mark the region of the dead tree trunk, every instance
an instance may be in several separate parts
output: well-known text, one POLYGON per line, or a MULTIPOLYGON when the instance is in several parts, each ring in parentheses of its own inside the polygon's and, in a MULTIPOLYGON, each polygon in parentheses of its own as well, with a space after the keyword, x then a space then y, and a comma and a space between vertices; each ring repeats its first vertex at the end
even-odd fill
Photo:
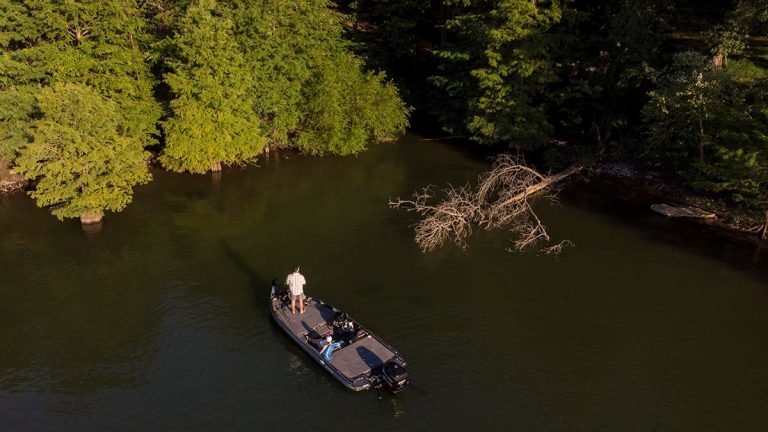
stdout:
MULTIPOLYGON (((474 188, 468 185, 458 188, 450 186, 443 190, 443 197, 432 204, 435 195, 430 187, 415 192, 412 200, 390 200, 390 207, 414 211, 422 217, 415 227, 415 240, 423 251, 431 251, 450 241, 464 250, 467 246, 467 240, 476 226, 488 229, 508 227, 516 236, 512 250, 523 251, 541 243, 549 243, 551 239, 546 229, 529 203, 529 197, 550 190, 557 183, 581 170, 581 165, 575 164, 554 175, 543 175, 511 156, 505 154, 498 157, 489 171, 480 175, 478 185, 474 188)), ((558 253, 570 241, 565 241, 542 248, 541 252, 558 253)))
POLYGON ((699 162, 704 162, 704 155, 705 135, 704 130, 703 121, 701 117, 700 116, 698 120, 699 126, 699 162))
POLYGON ((761 235, 761 239, 764 240, 768 239, 768 211, 766 211, 765 216, 764 224, 763 225, 761 235))
POLYGON ((566 178, 582 169, 581 165, 576 164, 570 166, 564 170, 554 175, 540 177, 540 181, 527 187, 522 191, 515 195, 509 198, 498 207, 500 207, 514 204, 514 203, 525 200, 526 198, 539 192, 566 178))

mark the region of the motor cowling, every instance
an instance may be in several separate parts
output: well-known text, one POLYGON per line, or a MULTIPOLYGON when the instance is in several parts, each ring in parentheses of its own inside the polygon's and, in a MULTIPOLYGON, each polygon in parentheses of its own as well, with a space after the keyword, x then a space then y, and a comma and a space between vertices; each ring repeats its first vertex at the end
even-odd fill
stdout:
POLYGON ((407 372, 404 366, 394 361, 390 361, 385 364, 382 369, 382 375, 384 383, 390 391, 397 392, 403 389, 407 384, 407 372))

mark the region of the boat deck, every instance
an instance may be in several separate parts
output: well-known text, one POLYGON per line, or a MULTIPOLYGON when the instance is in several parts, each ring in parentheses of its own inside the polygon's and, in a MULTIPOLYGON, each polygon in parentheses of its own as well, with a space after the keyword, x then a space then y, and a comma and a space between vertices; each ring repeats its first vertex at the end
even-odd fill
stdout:
POLYGON ((330 307, 314 303, 305 305, 304 314, 298 313, 298 305, 296 308, 296 314, 292 314, 289 305, 284 305, 279 311, 283 321, 289 328, 292 333, 298 337, 302 337, 306 335, 317 327, 334 319, 335 313, 330 307))
POLYGON ((377 340, 371 337, 367 337, 340 349, 332 353, 332 359, 328 362, 347 377, 352 378, 364 374, 370 373, 372 369, 379 367, 387 361, 395 357, 395 354, 383 345, 377 340))
MULTIPOLYGON (((349 379, 353 379, 361 375, 369 374, 374 369, 396 357, 394 353, 375 337, 367 336, 333 352, 331 359, 328 363, 334 367, 339 373, 349 379)), ((305 344, 313 349, 306 341, 305 336, 319 328, 326 328, 334 319, 336 312, 330 307, 311 301, 305 305, 305 314, 299 314, 297 309, 296 314, 292 314, 289 305, 282 305, 277 311, 277 318, 285 324, 287 328, 305 344)), ((319 337, 315 333, 312 337, 319 337)))

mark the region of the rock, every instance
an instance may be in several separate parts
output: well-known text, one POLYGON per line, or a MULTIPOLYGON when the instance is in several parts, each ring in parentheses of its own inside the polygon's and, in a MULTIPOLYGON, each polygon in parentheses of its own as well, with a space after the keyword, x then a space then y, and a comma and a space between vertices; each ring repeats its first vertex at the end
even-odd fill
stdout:
POLYGON ((694 218, 699 219, 712 219, 716 217, 715 213, 708 212, 699 208, 693 207, 677 207, 664 204, 654 204, 650 206, 652 210, 668 217, 694 218))

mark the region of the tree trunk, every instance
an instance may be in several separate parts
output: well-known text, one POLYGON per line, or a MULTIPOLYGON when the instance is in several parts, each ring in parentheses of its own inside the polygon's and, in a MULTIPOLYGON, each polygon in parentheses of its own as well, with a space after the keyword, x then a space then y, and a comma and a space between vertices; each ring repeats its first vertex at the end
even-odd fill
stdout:
POLYGON ((592 124, 592 128, 595 134, 595 139, 598 145, 598 149, 597 154, 601 159, 604 155, 606 150, 605 145, 606 141, 610 138, 611 134, 611 129, 610 124, 607 120, 602 123, 605 124, 605 135, 604 137, 600 125, 595 120, 592 124))
POLYGON ((24 186, 27 180, 21 175, 13 171, 11 164, 4 159, 0 159, 0 193, 5 192, 9 192, 13 190, 18 189, 24 186))
POLYGON ((359 33, 360 31, 360 15, 363 8, 363 0, 358 0, 355 9, 354 21, 353 26, 355 33, 359 33))
MULTIPOLYGON (((505 226, 516 236, 512 250, 521 251, 542 243, 549 243, 550 237, 528 200, 531 195, 550 189, 553 184, 581 170, 582 165, 574 164, 554 175, 544 175, 525 165, 509 154, 498 155, 490 170, 480 175, 475 189, 469 185, 459 188, 451 186, 443 190, 444 197, 432 204, 435 195, 429 187, 414 193, 412 200, 390 200, 390 208, 401 208, 418 213, 421 219, 415 227, 415 240, 423 251, 431 251, 448 242, 453 243, 462 249, 469 247, 466 240, 472 233, 474 225, 488 230, 505 226)), ((557 244, 542 248, 542 252, 555 255, 572 242, 564 241, 557 244)))
POLYGON ((725 55, 721 54, 716 54, 713 58, 713 64, 716 68, 721 69, 727 65, 727 59, 725 55))
POLYGON ((579 164, 573 164, 564 170, 554 175, 545 177, 542 181, 526 188, 526 190, 506 200, 501 206, 505 206, 515 202, 521 201, 527 197, 528 197, 578 172, 584 167, 579 164))
POLYGON ((101 222, 103 218, 103 213, 99 212, 89 212, 81 214, 80 218, 81 224, 85 225, 96 224, 101 222))
POLYGON ((761 235, 761 239, 764 240, 768 239, 768 211, 766 211, 765 215, 765 219, 762 230, 761 235))
POLYGON ((703 121, 700 116, 699 119, 699 161, 703 163, 704 161, 704 132, 703 121))
POLYGON ((211 167, 211 171, 215 173, 217 172, 221 172, 222 171, 222 167, 220 162, 214 162, 211 167))

